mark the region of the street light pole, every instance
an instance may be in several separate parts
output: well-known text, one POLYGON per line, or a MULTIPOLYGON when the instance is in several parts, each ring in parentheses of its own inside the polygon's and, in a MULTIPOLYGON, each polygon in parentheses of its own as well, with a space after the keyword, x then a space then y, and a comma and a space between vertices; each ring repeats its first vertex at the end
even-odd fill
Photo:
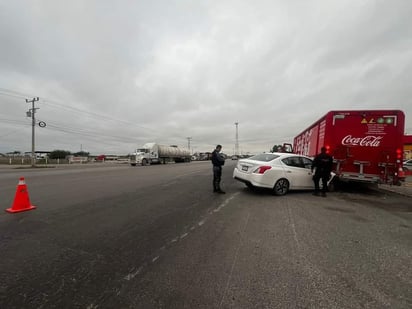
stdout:
POLYGON ((239 155, 239 148, 238 133, 238 124, 240 123, 236 122, 235 121, 236 131, 236 137, 235 150, 235 154, 236 156, 239 155))
POLYGON ((36 160, 35 155, 35 113, 37 108, 35 108, 34 103, 37 101, 39 101, 39 97, 35 98, 34 98, 31 100, 26 99, 26 103, 32 103, 32 108, 28 110, 31 111, 32 125, 32 145, 31 162, 31 166, 34 167, 35 167, 36 160))
POLYGON ((190 153, 190 142, 192 138, 193 137, 187 137, 188 143, 188 147, 190 153))

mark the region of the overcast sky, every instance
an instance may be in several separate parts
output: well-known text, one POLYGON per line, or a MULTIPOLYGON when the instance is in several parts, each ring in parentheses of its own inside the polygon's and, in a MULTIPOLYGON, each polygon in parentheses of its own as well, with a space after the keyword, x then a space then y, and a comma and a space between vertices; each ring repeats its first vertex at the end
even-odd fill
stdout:
POLYGON ((235 146, 236 126, 238 122, 240 148, 243 153, 269 151, 274 144, 293 141, 293 137, 330 110, 349 109, 400 109, 406 113, 406 133, 412 134, 412 1, 346 0, 339 1, 257 0, 150 0, 110 1, 102 0, 40 1, 0 0, 0 152, 31 151, 31 119, 25 115, 31 105, 24 100, 38 97, 36 119, 47 124, 45 128, 36 127, 36 150, 46 151, 60 149, 74 152, 82 150, 95 154, 127 154, 147 142, 188 147, 188 136, 194 151, 211 151, 217 143, 222 144, 224 153, 232 154, 235 146))

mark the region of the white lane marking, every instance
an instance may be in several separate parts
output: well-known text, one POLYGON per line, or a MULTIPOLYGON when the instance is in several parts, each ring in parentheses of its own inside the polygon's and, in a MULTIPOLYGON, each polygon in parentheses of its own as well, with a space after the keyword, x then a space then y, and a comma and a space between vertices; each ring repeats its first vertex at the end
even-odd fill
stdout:
POLYGON ((178 178, 190 175, 201 172, 204 170, 197 170, 195 171, 183 174, 178 175, 174 178, 178 178))
POLYGON ((224 207, 235 197, 240 193, 238 192, 236 193, 235 193, 231 196, 228 198, 221 204, 215 209, 214 208, 213 212, 218 212, 224 207))
POLYGON ((197 170, 199 171, 195 171, 188 173, 175 176, 176 177, 172 180, 162 185, 164 187, 166 187, 177 184, 178 183, 178 179, 182 177, 190 175, 201 172, 201 170, 197 170))
POLYGON ((234 258, 232 264, 231 269, 227 282, 219 307, 220 308, 221 308, 223 304, 232 278, 235 265, 236 265, 240 249, 241 248, 243 244, 243 240, 242 238, 248 224, 250 216, 250 212, 249 212, 245 222, 244 226, 240 235, 239 244, 236 250, 234 258))
POLYGON ((129 281, 135 277, 142 271, 143 267, 144 266, 140 266, 135 272, 132 272, 125 276, 124 279, 128 281, 129 281))
POLYGON ((171 181, 169 182, 164 184, 161 186, 165 187, 173 185, 177 183, 177 181, 171 181))
MULTIPOLYGON (((218 212, 230 202, 233 198, 239 194, 239 191, 228 198, 216 208, 207 212, 211 215, 212 215, 217 212, 218 212)), ((147 267, 147 262, 146 262, 141 266, 136 270, 136 271, 130 273, 123 278, 128 281, 130 281, 131 280, 139 274, 143 270, 146 265, 147 267)), ((240 245, 236 251, 234 263, 232 267, 231 273, 229 277, 229 281, 228 281, 225 294, 226 294, 229 285, 233 272, 234 266, 236 262, 238 253, 240 248, 240 245)), ((179 239, 182 239, 188 236, 190 232, 186 232, 178 237, 176 237, 169 242, 172 244, 178 242, 179 239)), ((207 219, 208 218, 204 218, 196 224, 200 226, 204 225, 207 219)), ((151 260, 152 263, 156 262, 160 257, 160 255, 158 255, 151 260)), ((197 226, 191 226, 189 231, 194 231, 196 227, 197 226)), ((159 249, 160 250, 165 250, 166 248, 166 244, 159 249)), ((223 297, 221 303, 222 305, 225 295, 223 295, 223 297)), ((249 219, 250 213, 247 219, 248 222, 249 219)), ((133 268, 132 268, 132 272, 135 269, 133 268)), ((246 223, 245 227, 246 229, 247 222, 246 223)))
POLYGON ((287 205, 288 213, 290 224, 293 234, 294 239, 298 248, 300 248, 300 246, 297 233, 291 208, 288 203, 287 205))

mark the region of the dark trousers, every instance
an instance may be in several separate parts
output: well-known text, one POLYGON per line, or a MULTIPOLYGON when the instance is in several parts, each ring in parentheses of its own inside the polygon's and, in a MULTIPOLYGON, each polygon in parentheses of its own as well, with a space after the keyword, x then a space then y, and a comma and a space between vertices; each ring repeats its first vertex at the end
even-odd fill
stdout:
POLYGON ((222 167, 220 166, 213 166, 213 187, 214 191, 218 191, 222 189, 220 189, 220 184, 222 172, 222 167))
POLYGON ((319 174, 315 174, 313 177, 313 179, 315 187, 315 192, 319 192, 320 191, 320 187, 319 184, 321 178, 322 180, 322 192, 325 193, 327 192, 327 183, 329 179, 329 175, 319 174))

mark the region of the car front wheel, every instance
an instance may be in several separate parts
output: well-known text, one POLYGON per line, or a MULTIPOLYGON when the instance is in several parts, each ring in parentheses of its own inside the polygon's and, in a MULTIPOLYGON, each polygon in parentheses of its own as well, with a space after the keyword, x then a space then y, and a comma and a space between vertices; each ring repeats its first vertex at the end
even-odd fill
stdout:
POLYGON ((289 188, 289 183, 287 179, 280 179, 278 180, 277 180, 274 186, 273 191, 274 194, 279 196, 284 195, 288 192, 289 188))

